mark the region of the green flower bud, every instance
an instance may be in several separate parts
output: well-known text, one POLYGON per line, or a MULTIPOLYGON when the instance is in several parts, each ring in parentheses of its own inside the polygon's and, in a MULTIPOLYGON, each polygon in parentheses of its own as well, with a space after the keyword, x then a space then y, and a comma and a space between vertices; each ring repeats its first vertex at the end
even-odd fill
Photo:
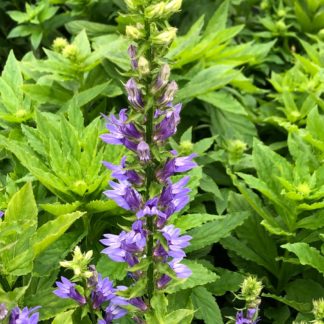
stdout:
POLYGON ((312 311, 316 320, 324 320, 324 299, 322 298, 321 298, 317 300, 313 300, 313 309, 312 311))
POLYGON ((232 163, 236 162, 242 158, 244 152, 247 148, 247 144, 244 142, 240 140, 232 140, 228 142, 227 149, 229 155, 229 159, 232 163))
POLYGON ((186 141, 182 141, 180 144, 180 149, 181 153, 185 154, 189 154, 192 153, 193 149, 193 145, 194 146, 192 142, 187 140, 186 141))
POLYGON ((182 4, 182 0, 170 0, 165 6, 165 13, 167 14, 171 14, 176 12, 180 10, 182 4))
POLYGON ((124 0, 126 5, 127 6, 129 10, 136 10, 138 5, 136 0, 124 0))
POLYGON ((276 28, 279 33, 283 33, 286 32, 287 28, 287 27, 284 21, 283 20, 279 20, 281 21, 276 22, 276 28))
POLYGON ((126 29, 126 35, 130 38, 134 40, 138 40, 144 38, 145 36, 144 26, 143 25, 138 23, 136 26, 127 26, 126 29))
POLYGON ((59 264, 63 267, 73 270, 74 274, 74 277, 79 278, 88 278, 92 276, 92 272, 88 270, 88 265, 91 260, 93 253, 93 251, 91 250, 83 254, 78 246, 76 246, 73 253, 73 259, 70 261, 63 261, 59 264))
POLYGON ((141 56, 138 60, 138 70, 141 76, 142 75, 147 75, 150 71, 149 63, 147 59, 145 57, 141 56))
POLYGON ((144 13, 146 18, 151 19, 158 18, 162 18, 164 15, 165 3, 163 2, 161 2, 156 4, 148 6, 145 10, 144 13))
POLYGON ((161 32, 162 33, 157 34, 151 38, 152 42, 157 45, 167 45, 172 42, 176 35, 177 28, 171 27, 170 27, 161 32))
POLYGON ((65 38, 59 37, 57 38, 53 41, 52 47, 54 51, 61 53, 66 46, 70 44, 68 42, 65 38))
POLYGON ((318 35, 320 39, 324 41, 324 29, 323 27, 320 31, 319 29, 318 35))
POLYGON ((269 8, 269 4, 267 0, 265 0, 261 2, 260 7, 262 10, 265 10, 269 8))
POLYGON ((280 9, 279 11, 278 9, 277 15, 281 18, 285 16, 287 14, 285 10, 284 9, 280 9))
POLYGON ((259 296, 261 292, 262 288, 262 283, 255 278, 257 277, 249 276, 243 282, 241 286, 241 296, 247 303, 248 304, 255 303, 258 299, 259 301, 259 296))
POLYGON ((62 54, 65 58, 71 59, 69 60, 73 61, 76 61, 78 57, 79 53, 78 48, 73 44, 69 44, 63 49, 62 54))

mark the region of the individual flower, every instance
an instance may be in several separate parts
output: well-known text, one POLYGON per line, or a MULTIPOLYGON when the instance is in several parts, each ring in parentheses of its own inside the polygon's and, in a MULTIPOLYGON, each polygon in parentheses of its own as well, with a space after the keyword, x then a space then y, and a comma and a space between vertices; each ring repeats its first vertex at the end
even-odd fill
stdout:
POLYGON ((192 275, 192 271, 185 265, 180 263, 181 259, 173 259, 172 261, 168 262, 171 268, 175 273, 178 278, 183 279, 190 277, 192 275))
POLYGON ((127 109, 122 109, 119 113, 119 118, 112 114, 109 117, 105 116, 103 117, 107 120, 106 127, 109 131, 109 133, 104 134, 99 137, 105 142, 111 144, 119 145, 123 145, 127 148, 131 150, 136 151, 138 143, 142 140, 142 135, 133 123, 128 122, 128 117, 126 113, 127 109))
POLYGON ((121 181, 117 183, 113 181, 109 181, 110 186, 114 189, 105 191, 104 194, 109 198, 113 200, 121 207, 127 210, 137 211, 140 207, 142 200, 141 196, 131 185, 128 181, 121 181))
POLYGON ((171 81, 166 87, 163 94, 158 100, 158 104, 163 107, 164 106, 172 105, 171 104, 172 102, 175 94, 178 89, 178 86, 176 82, 175 81, 171 81))
POLYGON ((107 277, 102 279, 102 278, 101 274, 98 274, 98 278, 96 286, 92 289, 91 295, 92 305, 93 309, 99 309, 99 308, 102 304, 103 303, 110 300, 114 297, 115 297, 115 293, 116 289, 114 289, 113 284, 114 283, 107 278, 107 277))
POLYGON ((133 170, 128 170, 126 167, 126 161, 127 157, 125 156, 124 156, 121 161, 120 165, 115 165, 109 162, 103 161, 104 166, 111 170, 112 172, 111 176, 120 181, 127 181, 135 185, 139 185, 143 184, 143 177, 133 170))
POLYGON ((138 144, 137 149, 137 154, 139 158, 140 162, 146 163, 150 161, 151 158, 150 153, 150 148, 148 144, 144 141, 143 140, 138 144))
MULTIPOLYGON (((156 142, 161 143, 162 143, 170 137, 174 135, 177 131, 177 127, 180 121, 180 113, 182 106, 181 104, 178 104, 166 111, 164 119, 159 123, 155 126, 154 131, 153 138, 156 142)), ((162 114, 158 110, 157 115, 162 114)))
POLYGON ((9 324, 37 324, 39 319, 39 313, 35 311, 41 307, 39 306, 29 309, 27 308, 29 307, 24 307, 22 310, 18 307, 13 308, 10 315, 9 324))
POLYGON ((246 315, 245 317, 243 311, 238 311, 236 315, 235 322, 235 324, 256 324, 258 323, 260 319, 258 318, 255 319, 256 316, 255 315, 257 314, 258 310, 257 308, 249 308, 246 313, 246 315))
POLYGON ((158 197, 154 197, 146 202, 143 208, 138 211, 136 215, 137 215, 138 218, 141 218, 147 215, 152 216, 156 215, 160 217, 166 218, 166 216, 163 212, 158 209, 158 197))
POLYGON ((5 304, 3 303, 1 303, 0 306, 0 320, 2 320, 6 317, 8 313, 8 309, 7 309, 5 304))
POLYGON ((159 91, 165 87, 168 83, 170 75, 170 68, 168 64, 164 64, 161 69, 154 84, 152 88, 152 92, 155 93, 159 91))
POLYGON ((136 57, 137 55, 137 49, 135 45, 130 45, 128 49, 128 53, 130 57, 131 61, 131 65, 134 70, 137 69, 138 65, 138 62, 136 57))
POLYGON ((122 231, 119 235, 109 234, 104 235, 105 239, 99 240, 103 245, 108 246, 101 252, 106 254, 113 260, 117 262, 127 262, 131 267, 138 263, 137 254, 143 252, 144 248, 146 245, 146 233, 143 229, 143 225, 141 221, 136 221, 132 226, 132 230, 129 232, 122 231))
MULTIPOLYGON (((184 157, 179 157, 168 159, 164 166, 159 170, 156 172, 156 176, 159 181, 163 183, 167 182, 168 178, 175 174, 176 173, 184 172, 188 171, 197 166, 197 165, 193 160, 193 158, 197 156, 194 152, 188 156, 184 157)), ((174 153, 176 152, 171 152, 174 153)))
POLYGON ((53 293, 59 297, 64 299, 69 298, 73 299, 79 303, 81 305, 82 305, 86 304, 86 298, 79 293, 75 288, 76 284, 71 282, 71 281, 66 278, 62 276, 61 277, 61 282, 57 280, 56 284, 58 288, 53 293))
POLYGON ((142 110, 144 108, 144 104, 143 102, 141 93, 136 82, 134 78, 132 78, 128 80, 125 86, 125 88, 128 94, 128 99, 131 104, 134 108, 138 110, 142 110))
POLYGON ((104 319, 98 321, 98 324, 111 324, 113 320, 119 319, 127 314, 127 310, 124 309, 114 304, 110 304, 105 310, 105 312, 104 319))
POLYGON ((189 241, 190 241, 192 237, 188 235, 186 235, 180 236, 180 229, 175 227, 172 223, 172 225, 168 225, 166 226, 161 230, 160 231, 166 240, 168 247, 168 256, 182 260, 181 259, 186 255, 183 249, 189 245, 189 241))
POLYGON ((159 207, 163 212, 163 214, 159 214, 157 225, 160 229, 169 217, 174 213, 179 211, 187 205, 189 201, 189 195, 190 189, 185 187, 188 182, 190 178, 187 175, 174 184, 170 183, 162 189, 161 195, 160 195, 158 203, 160 207, 159 207))
POLYGON ((0 219, 4 216, 4 212, 2 211, 0 211, 0 219))

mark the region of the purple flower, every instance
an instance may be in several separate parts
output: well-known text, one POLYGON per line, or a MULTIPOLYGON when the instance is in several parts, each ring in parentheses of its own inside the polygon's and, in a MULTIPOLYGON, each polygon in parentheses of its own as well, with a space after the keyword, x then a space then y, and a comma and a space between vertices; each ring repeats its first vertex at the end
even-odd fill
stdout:
POLYGON ((138 218, 141 218, 147 215, 153 216, 156 215, 163 218, 166 218, 166 216, 163 212, 158 209, 158 197, 154 197, 154 198, 147 201, 142 209, 138 211, 136 215, 137 215, 138 218))
POLYGON ((143 177, 133 170, 127 170, 126 167, 126 156, 124 156, 121 161, 121 165, 115 165, 111 163, 104 161, 103 162, 104 166, 113 171, 112 173, 112 177, 113 177, 120 181, 127 181, 135 185, 141 185, 143 182, 143 177))
POLYGON ((127 109, 122 109, 119 113, 119 120, 113 113, 110 117, 104 116, 107 121, 106 127, 109 131, 109 133, 101 135, 100 138, 105 142, 111 144, 119 145, 123 145, 127 148, 131 150, 136 151, 138 143, 142 138, 142 134, 137 130, 136 126, 132 123, 127 123, 128 118, 126 113, 127 109))
POLYGON ((108 279, 110 278, 104 278, 103 280, 101 274, 98 274, 98 280, 96 285, 91 294, 92 305, 93 309, 99 309, 102 303, 103 303, 110 300, 114 297, 115 297, 115 290, 117 290, 113 288, 113 282, 108 279))
POLYGON ((105 315, 103 320, 99 320, 98 323, 99 324, 111 324, 113 320, 118 319, 126 315, 127 313, 127 311, 119 306, 114 304, 110 304, 105 310, 105 315))
POLYGON ((137 49, 136 46, 132 45, 130 45, 128 49, 128 53, 130 57, 131 61, 131 65, 134 70, 137 69, 138 65, 138 62, 136 58, 137 53, 137 49))
POLYGON ((160 289, 164 288, 171 280, 171 277, 167 276, 168 275, 163 274, 159 280, 157 280, 157 287, 160 289))
POLYGON ((22 310, 18 307, 13 308, 10 315, 9 324, 37 324, 39 319, 39 314, 38 312, 34 313, 36 310, 40 308, 40 306, 39 306, 29 309, 27 308, 29 307, 24 307, 22 310))
POLYGON ((184 187, 188 182, 190 178, 187 176, 177 182, 173 184, 171 183, 164 187, 160 196, 158 204, 159 204, 160 208, 163 212, 163 214, 158 214, 159 218, 157 224, 158 227, 161 228, 169 217, 174 213, 180 210, 186 206, 189 201, 189 197, 188 193, 191 192, 189 188, 184 187))
POLYGON ((0 211, 0 219, 4 216, 4 212, 2 211, 0 211))
POLYGON ((148 307, 141 297, 138 297, 134 298, 130 298, 132 299, 128 300, 129 304, 130 304, 136 307, 142 311, 145 312, 148 308, 148 307))
POLYGON ((61 280, 62 282, 57 281, 56 284, 58 288, 53 293, 59 297, 64 299, 69 298, 73 299, 79 303, 81 305, 82 305, 86 304, 86 300, 85 297, 80 294, 75 288, 76 284, 71 282, 71 281, 66 278, 62 276, 61 275, 61 280))
POLYGON ((258 309, 259 308, 248 308, 247 310, 246 317, 244 317, 244 315, 243 311, 238 311, 236 315, 236 320, 235 324, 255 324, 259 322, 260 318, 254 319, 256 316, 258 309))
POLYGON ((113 181, 108 182, 113 189, 114 190, 108 190, 103 193, 109 198, 113 200, 121 207, 127 210, 137 211, 140 207, 142 200, 141 196, 131 185, 128 181, 121 181, 117 183, 113 181))
POLYGON ((159 91, 167 85, 170 75, 170 68, 168 64, 164 64, 161 69, 155 82, 152 88, 152 92, 155 93, 159 91))
POLYGON ((2 320, 6 317, 8 313, 8 309, 7 309, 5 304, 3 303, 1 303, 0 306, 0 320, 2 320))
POLYGON ((142 110, 144 108, 144 104, 142 98, 141 93, 136 82, 134 78, 132 78, 128 80, 125 86, 125 88, 128 94, 128 99, 131 104, 134 108, 138 110, 142 110))
POLYGON ((156 142, 162 143, 167 139, 175 134, 177 130, 177 127, 180 121, 180 113, 182 106, 181 104, 177 104, 170 110, 166 111, 164 119, 158 124, 155 126, 153 138, 156 142))
POLYGON ((142 253, 146 244, 146 233, 143 229, 143 225, 141 221, 137 221, 133 224, 131 232, 122 231, 119 235, 109 234, 104 235, 105 239, 99 240, 103 245, 108 246, 101 252, 106 254, 113 260, 117 262, 127 262, 131 267, 138 263, 137 253, 142 253))
POLYGON ((168 263, 170 265, 171 269, 173 269, 176 274, 177 277, 183 279, 190 277, 192 273, 191 269, 190 269, 185 265, 180 263, 181 259, 174 259, 168 263))
POLYGON ((139 158, 141 162, 145 163, 149 162, 151 158, 150 153, 150 148, 148 144, 144 141, 143 140, 138 144, 137 149, 137 153, 139 158))
POLYGON ((178 89, 178 86, 176 82, 175 81, 171 81, 167 86, 163 94, 158 100, 158 104, 161 106, 166 106, 172 103, 175 94, 178 89))
POLYGON ((160 231, 166 240, 167 241, 168 249, 168 256, 179 259, 182 259, 186 255, 184 251, 182 249, 186 247, 190 244, 189 241, 190 241, 192 237, 188 235, 180 236, 180 229, 177 228, 173 225, 167 225, 161 230, 160 231))
POLYGON ((168 181, 168 178, 176 173, 183 172, 185 172, 197 166, 197 165, 192 159, 197 156, 194 152, 188 156, 184 157, 178 157, 169 159, 165 164, 162 169, 161 169, 156 172, 156 176, 159 181, 163 183, 168 181))

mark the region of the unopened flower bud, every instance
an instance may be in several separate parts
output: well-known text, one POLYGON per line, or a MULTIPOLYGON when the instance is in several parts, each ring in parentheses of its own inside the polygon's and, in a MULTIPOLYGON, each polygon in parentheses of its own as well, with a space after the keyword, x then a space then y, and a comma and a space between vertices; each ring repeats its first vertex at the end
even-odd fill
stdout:
POLYGON ((265 10, 269 8, 269 2, 266 0, 265 0, 261 2, 260 7, 262 10, 265 10))
POLYGON ((228 142, 228 146, 227 148, 230 160, 230 161, 235 162, 241 159, 245 150, 247 149, 247 144, 244 142, 240 140, 231 140, 228 142))
POLYGON ((261 292, 262 288, 262 282, 258 281, 256 277, 248 276, 243 282, 241 286, 241 295, 242 297, 248 304, 253 303, 257 300, 261 292))
POLYGON ((286 15, 286 11, 284 9, 280 9, 279 11, 278 9, 277 15, 281 18, 285 16, 286 15))
POLYGON ((6 319, 4 318, 7 316, 8 312, 8 310, 5 304, 3 303, 1 303, 0 306, 0 320, 6 319))
POLYGON ((65 58, 71 59, 69 60, 73 61, 76 61, 78 57, 79 52, 77 47, 73 44, 69 44, 63 49, 62 54, 65 58))
POLYGON ((165 11, 167 14, 171 14, 176 12, 180 10, 182 4, 182 0, 172 0, 168 2, 165 6, 165 11))
POLYGON ((169 80, 170 74, 170 68, 168 64, 164 64, 161 69, 159 73, 155 83, 152 88, 152 93, 156 93, 164 87, 166 86, 169 80))
POLYGON ((313 300, 313 309, 312 311, 316 320, 324 320, 324 299, 322 298, 321 298, 317 300, 313 300))
POLYGON ((68 42, 65 38, 59 37, 57 38, 53 41, 52 47, 54 51, 61 53, 66 46, 70 44, 68 42))
POLYGON ((124 0, 126 5, 127 6, 129 10, 135 10, 137 9, 137 5, 136 0, 124 0))
POLYGON ((147 59, 145 57, 141 56, 138 61, 138 70, 141 76, 142 75, 146 75, 150 72, 149 63, 147 59))
POLYGON ((140 161, 145 163, 149 162, 151 158, 150 153, 150 148, 148 144, 144 141, 142 141, 138 144, 137 149, 137 153, 139 157, 140 161))
POLYGON ((127 26, 126 29, 126 35, 130 38, 136 40, 138 40, 144 38, 145 36, 144 26, 142 24, 138 24, 135 26, 127 26))
POLYGON ((287 27, 284 21, 283 20, 279 20, 281 21, 276 22, 276 28, 279 33, 284 33, 287 29, 287 27))
POLYGON ((164 106, 173 101, 174 97, 175 94, 178 89, 178 86, 176 82, 175 81, 171 81, 167 86, 162 96, 158 101, 158 102, 160 106, 164 106))
POLYGON ((164 13, 165 4, 164 2, 160 2, 155 4, 154 4, 147 7, 144 12, 146 18, 150 19, 159 18, 163 17, 164 13))
POLYGON ((186 141, 182 141, 180 144, 180 149, 181 153, 182 153, 186 155, 186 154, 190 154, 193 150, 193 146, 194 146, 192 142, 187 140, 186 141))
POLYGON ((177 28, 171 27, 170 27, 161 32, 162 33, 157 34, 151 38, 152 42, 157 45, 167 45, 172 42, 176 35, 177 28))
POLYGON ((134 78, 130 78, 132 79, 129 79, 125 86, 125 88, 128 94, 128 99, 135 109, 143 109, 144 105, 142 98, 141 93, 136 82, 134 78))
POLYGON ((134 45, 130 45, 128 49, 128 53, 130 57, 131 61, 132 68, 135 70, 138 66, 138 62, 136 57, 137 53, 137 47, 134 45))
POLYGON ((319 30, 318 35, 321 40, 324 40, 324 28, 320 29, 322 30, 319 30))

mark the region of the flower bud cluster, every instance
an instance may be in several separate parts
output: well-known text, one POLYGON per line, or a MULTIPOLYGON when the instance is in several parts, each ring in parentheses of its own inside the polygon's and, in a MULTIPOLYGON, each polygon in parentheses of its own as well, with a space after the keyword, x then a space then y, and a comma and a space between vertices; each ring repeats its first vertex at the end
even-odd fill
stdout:
POLYGON ((59 37, 53 41, 52 47, 54 51, 61 54, 66 58, 73 62, 77 61, 78 60, 80 55, 78 47, 74 44, 70 44, 65 38, 59 37))
POLYGON ((255 324, 259 321, 258 314, 259 310, 259 306, 261 301, 259 297, 261 293, 262 287, 262 283, 252 276, 248 276, 243 282, 241 286, 241 292, 238 297, 239 299, 244 300, 246 304, 244 310, 239 310, 236 315, 235 324, 255 324))

